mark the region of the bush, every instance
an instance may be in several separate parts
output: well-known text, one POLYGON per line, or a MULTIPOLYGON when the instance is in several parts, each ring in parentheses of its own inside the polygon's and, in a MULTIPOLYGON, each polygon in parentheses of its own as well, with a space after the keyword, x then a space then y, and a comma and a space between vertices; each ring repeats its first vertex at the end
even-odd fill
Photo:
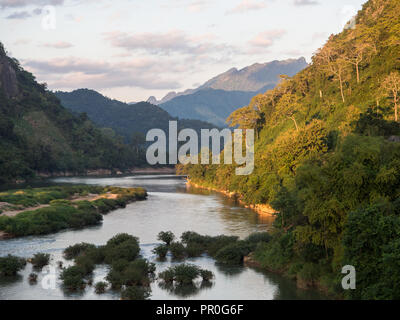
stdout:
POLYGON ((186 252, 187 256, 192 258, 201 256, 204 252, 204 248, 201 244, 195 243, 189 243, 186 247, 186 252))
POLYGON ((160 232, 157 239, 164 242, 168 247, 175 238, 175 235, 170 231, 166 232, 160 232))
POLYGON ((41 269, 45 266, 49 264, 50 258, 50 254, 38 253, 33 256, 33 257, 30 261, 35 268, 41 269))
POLYGON ((152 252, 157 255, 159 259, 165 259, 167 254, 169 250, 167 245, 159 245, 153 249, 152 252))
POLYGON ((171 268, 168 269, 158 274, 158 278, 162 280, 166 283, 170 284, 173 283, 173 282, 175 278, 175 273, 173 269, 171 268))
POLYGON ((99 282, 95 284, 95 291, 97 294, 101 294, 105 293, 106 290, 108 286, 109 285, 105 282, 99 282))
POLYGON ((95 267, 95 264, 93 260, 89 257, 85 255, 79 255, 75 260, 75 265, 79 267, 80 267, 85 276, 90 274, 94 271, 95 267))
POLYGON ((135 287, 129 287, 122 291, 121 296, 122 300, 147 300, 150 296, 150 292, 148 288, 139 287, 133 286, 135 287))
POLYGON ((188 264, 184 264, 180 265, 174 266, 175 280, 178 284, 190 284, 192 283, 194 279, 198 277, 200 273, 200 269, 197 266, 188 264))
MULTIPOLYGON (((192 284, 194 279, 195 279, 200 275, 201 269, 195 265, 187 264, 183 264, 171 267, 166 270, 157 276, 166 283, 172 283, 175 281, 180 285, 192 284)), ((205 272, 204 269, 204 274, 206 277, 211 275, 205 272)))
POLYGON ((31 284, 35 284, 37 283, 38 275, 36 273, 32 273, 30 274, 28 279, 31 284))
POLYGON ((207 249, 208 254, 213 257, 216 255, 219 250, 238 241, 239 238, 235 236, 229 236, 221 235, 216 237, 212 237, 208 242, 207 249))
POLYGON ((207 270, 202 270, 204 269, 200 270, 200 276, 202 277, 203 281, 206 281, 207 282, 213 279, 214 278, 214 274, 211 271, 207 270))
POLYGON ((9 255, 5 257, 0 257, 0 275, 8 277, 10 276, 14 276, 21 270, 26 266, 26 261, 25 259, 10 255, 9 255))
POLYGON ((169 248, 171 252, 173 258, 179 260, 184 258, 185 256, 186 250, 183 244, 178 242, 175 242, 170 244, 169 248))
POLYGON ((70 268, 64 269, 60 276, 60 278, 63 282, 64 288, 68 290, 73 291, 81 290, 85 288, 85 285, 84 278, 86 274, 84 270, 79 266, 71 266, 70 268))
POLYGON ((139 245, 138 238, 131 236, 127 234, 118 234, 107 242, 106 246, 103 249, 106 263, 111 264, 115 261, 123 259, 128 261, 132 261, 136 259, 140 253, 140 249, 139 245))
POLYGON ((82 243, 74 245, 67 247, 64 251, 64 255, 65 259, 70 260, 74 259, 75 258, 86 251, 90 249, 94 249, 97 247, 96 246, 91 244, 85 243, 82 243))
POLYGON ((267 232, 256 232, 258 233, 254 233, 248 236, 245 240, 246 241, 253 244, 257 244, 261 242, 266 243, 270 242, 272 238, 272 236, 267 232))
POLYGON ((129 262, 126 260, 120 260, 113 263, 110 271, 107 276, 107 280, 111 283, 113 289, 119 289, 123 286, 135 286, 139 285, 143 286, 147 286, 150 284, 150 280, 149 275, 155 272, 155 265, 151 263, 144 259, 138 259, 131 262, 129 262))
POLYGON ((215 256, 215 260, 216 259, 218 263, 233 265, 238 265, 242 263, 245 256, 247 256, 252 250, 252 245, 244 241, 239 241, 239 242, 231 244, 220 249, 215 256))

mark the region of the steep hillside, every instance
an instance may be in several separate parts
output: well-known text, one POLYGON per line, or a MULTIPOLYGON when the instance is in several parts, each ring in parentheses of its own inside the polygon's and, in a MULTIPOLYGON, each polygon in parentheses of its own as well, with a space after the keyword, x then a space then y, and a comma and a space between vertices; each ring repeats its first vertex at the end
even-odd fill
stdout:
POLYGON ((257 64, 238 70, 234 68, 222 74, 215 77, 196 89, 186 91, 182 93, 171 93, 159 102, 156 101, 154 97, 150 98, 153 103, 158 103, 165 110, 173 116, 181 118, 188 118, 201 120, 213 123, 220 126, 226 126, 226 119, 232 112, 238 108, 246 105, 250 102, 251 98, 258 94, 275 87, 279 81, 281 75, 285 75, 292 76, 305 68, 307 64, 304 58, 298 59, 291 59, 283 61, 275 61, 263 64, 257 64))
MULTIPOLYGON (((134 104, 128 104, 107 98, 95 91, 86 89, 81 89, 71 92, 56 92, 55 94, 60 100, 63 106, 72 111, 80 113, 85 112, 93 122, 102 127, 112 128, 117 133, 124 136, 127 141, 131 141, 132 136, 138 133, 145 135, 150 130, 156 128, 162 129, 167 132, 168 131, 169 121, 176 120, 165 111, 159 107, 146 102, 142 102, 134 104)), ((215 127, 215 125, 196 120, 192 121, 182 119, 178 121, 179 128, 191 128, 198 131, 203 128, 207 129, 215 127)))
POLYGON ((8 57, 0 42, 0 181, 23 179, 33 176, 38 171, 52 172, 67 171, 82 172, 86 170, 103 168, 107 169, 131 167, 139 162, 134 152, 121 143, 118 137, 105 135, 98 129, 83 115, 75 116, 61 106, 57 98, 47 90, 45 86, 37 83, 33 75, 25 71, 16 60, 8 57))
POLYGON ((183 169, 195 183, 235 193, 247 204, 269 204, 277 211, 273 241, 255 251, 253 258, 263 267, 285 273, 296 279, 300 287, 317 287, 333 294, 358 299, 399 299, 400 290, 392 285, 400 279, 398 264, 400 257, 399 243, 400 153, 398 111, 400 84, 400 21, 398 17, 400 4, 398 0, 369 0, 357 16, 355 29, 350 28, 337 35, 332 35, 324 47, 317 51, 310 66, 292 78, 285 79, 274 89, 255 97, 248 106, 233 113, 229 119, 232 124, 256 130, 255 169, 250 176, 235 176, 235 166, 188 166, 183 169), (355 266, 357 273, 357 290, 343 291, 341 285, 341 268, 346 265, 355 266))

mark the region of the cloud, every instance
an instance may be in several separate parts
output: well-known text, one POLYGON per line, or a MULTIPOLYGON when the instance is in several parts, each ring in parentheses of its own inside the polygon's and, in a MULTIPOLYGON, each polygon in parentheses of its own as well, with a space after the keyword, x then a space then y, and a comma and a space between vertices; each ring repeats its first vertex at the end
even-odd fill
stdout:
POLYGON ((64 0, 0 0, 0 8, 4 9, 5 8, 20 8, 30 6, 42 6, 51 5, 56 6, 64 4, 64 0))
POLYGON ((242 0, 238 5, 230 10, 227 11, 227 14, 235 14, 242 13, 253 10, 258 10, 262 9, 266 7, 266 2, 264 1, 258 2, 260 1, 248 0, 242 0))
POLYGON ((42 45, 43 47, 59 49, 64 49, 73 47, 73 45, 71 43, 67 42, 59 41, 61 42, 51 43, 45 43, 42 45))
POLYGON ((215 44, 210 41, 214 36, 209 35, 194 37, 190 37, 185 33, 181 31, 171 31, 163 33, 151 33, 147 32, 143 33, 129 34, 124 32, 117 31, 113 32, 108 32, 104 34, 106 41, 110 42, 112 46, 125 49, 131 51, 141 50, 153 54, 169 55, 173 53, 178 53, 186 55, 190 55, 209 54, 213 52, 219 52, 233 50, 233 48, 224 44, 215 44))
POLYGON ((26 19, 31 17, 31 14, 29 12, 25 11, 18 11, 20 12, 15 12, 7 16, 6 19, 13 19, 17 20, 26 19))
POLYGON ((259 33, 256 37, 249 41, 249 44, 254 47, 263 47, 261 48, 269 47, 273 45, 275 41, 283 37, 287 32, 288 31, 284 30, 280 29, 281 30, 271 30, 259 33))
POLYGON ((30 43, 31 41, 30 39, 22 38, 24 39, 19 39, 14 42, 14 45, 26 45, 30 43))
POLYGON ((295 0, 294 3, 297 6, 301 6, 314 5, 318 5, 319 3, 318 1, 312 0, 295 0))
POLYGON ((51 88, 58 89, 72 89, 84 87, 88 87, 100 90, 104 89, 122 87, 136 87, 144 89, 160 89, 164 90, 177 89, 182 86, 177 82, 169 77, 167 81, 159 75, 163 73, 178 74, 184 72, 183 67, 176 63, 166 62, 161 62, 150 59, 138 59, 125 62, 110 63, 103 61, 96 61, 74 57, 67 58, 58 58, 50 60, 23 60, 22 63, 28 70, 35 73, 39 80, 47 82, 51 88))
POLYGON ((171 0, 166 3, 167 4, 162 4, 161 7, 169 9, 180 8, 186 9, 188 11, 192 13, 195 13, 200 12, 206 9, 209 5, 213 3, 212 1, 208 0, 196 0, 192 1, 182 0, 171 0))

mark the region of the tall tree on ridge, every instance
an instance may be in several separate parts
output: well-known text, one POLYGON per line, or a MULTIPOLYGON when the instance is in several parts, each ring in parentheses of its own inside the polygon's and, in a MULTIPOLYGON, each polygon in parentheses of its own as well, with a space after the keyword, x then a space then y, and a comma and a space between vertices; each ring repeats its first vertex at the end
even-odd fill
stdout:
POLYGON ((386 92, 390 92, 391 96, 393 99, 395 110, 395 121, 398 122, 398 103, 400 91, 400 74, 397 72, 392 72, 391 74, 386 77, 382 84, 382 89, 386 92))

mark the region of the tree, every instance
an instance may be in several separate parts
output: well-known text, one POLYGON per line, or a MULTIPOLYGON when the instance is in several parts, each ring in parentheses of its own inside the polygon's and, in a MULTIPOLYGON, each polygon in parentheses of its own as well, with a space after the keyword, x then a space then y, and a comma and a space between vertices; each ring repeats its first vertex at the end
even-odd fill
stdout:
POLYGON ((146 143, 146 139, 143 133, 138 132, 134 132, 132 135, 131 140, 131 144, 137 154, 141 153, 140 152, 141 147, 146 143))
POLYGON ((359 68, 360 64, 365 58, 366 54, 368 51, 370 47, 371 46, 367 43, 360 41, 361 42, 356 42, 346 50, 346 53, 344 57, 344 60, 355 66, 356 70, 357 79, 357 83, 360 83, 360 72, 359 68))
POLYGON ((175 238, 175 235, 170 231, 166 231, 168 232, 160 232, 158 235, 158 240, 163 241, 168 247, 175 238))
POLYGON ((326 46, 318 51, 316 58, 316 62, 317 62, 329 73, 336 77, 339 82, 339 86, 343 103, 345 103, 344 88, 345 64, 346 62, 341 52, 336 48, 337 44, 329 42, 326 46))
POLYGON ((395 111, 395 121, 398 122, 398 102, 400 90, 400 74, 397 72, 392 72, 391 74, 386 77, 382 84, 382 88, 385 92, 389 92, 390 93, 394 103, 395 111))
POLYGON ((248 106, 240 109, 239 109, 234 112, 228 117, 227 122, 228 123, 230 127, 234 127, 238 126, 242 129, 253 129, 255 128, 257 123, 260 118, 260 112, 255 108, 251 105, 248 106))
POLYGON ((25 259, 24 259, 14 256, 9 255, 5 257, 0 257, 0 276, 14 276, 21 270, 25 267, 26 263, 25 259))

